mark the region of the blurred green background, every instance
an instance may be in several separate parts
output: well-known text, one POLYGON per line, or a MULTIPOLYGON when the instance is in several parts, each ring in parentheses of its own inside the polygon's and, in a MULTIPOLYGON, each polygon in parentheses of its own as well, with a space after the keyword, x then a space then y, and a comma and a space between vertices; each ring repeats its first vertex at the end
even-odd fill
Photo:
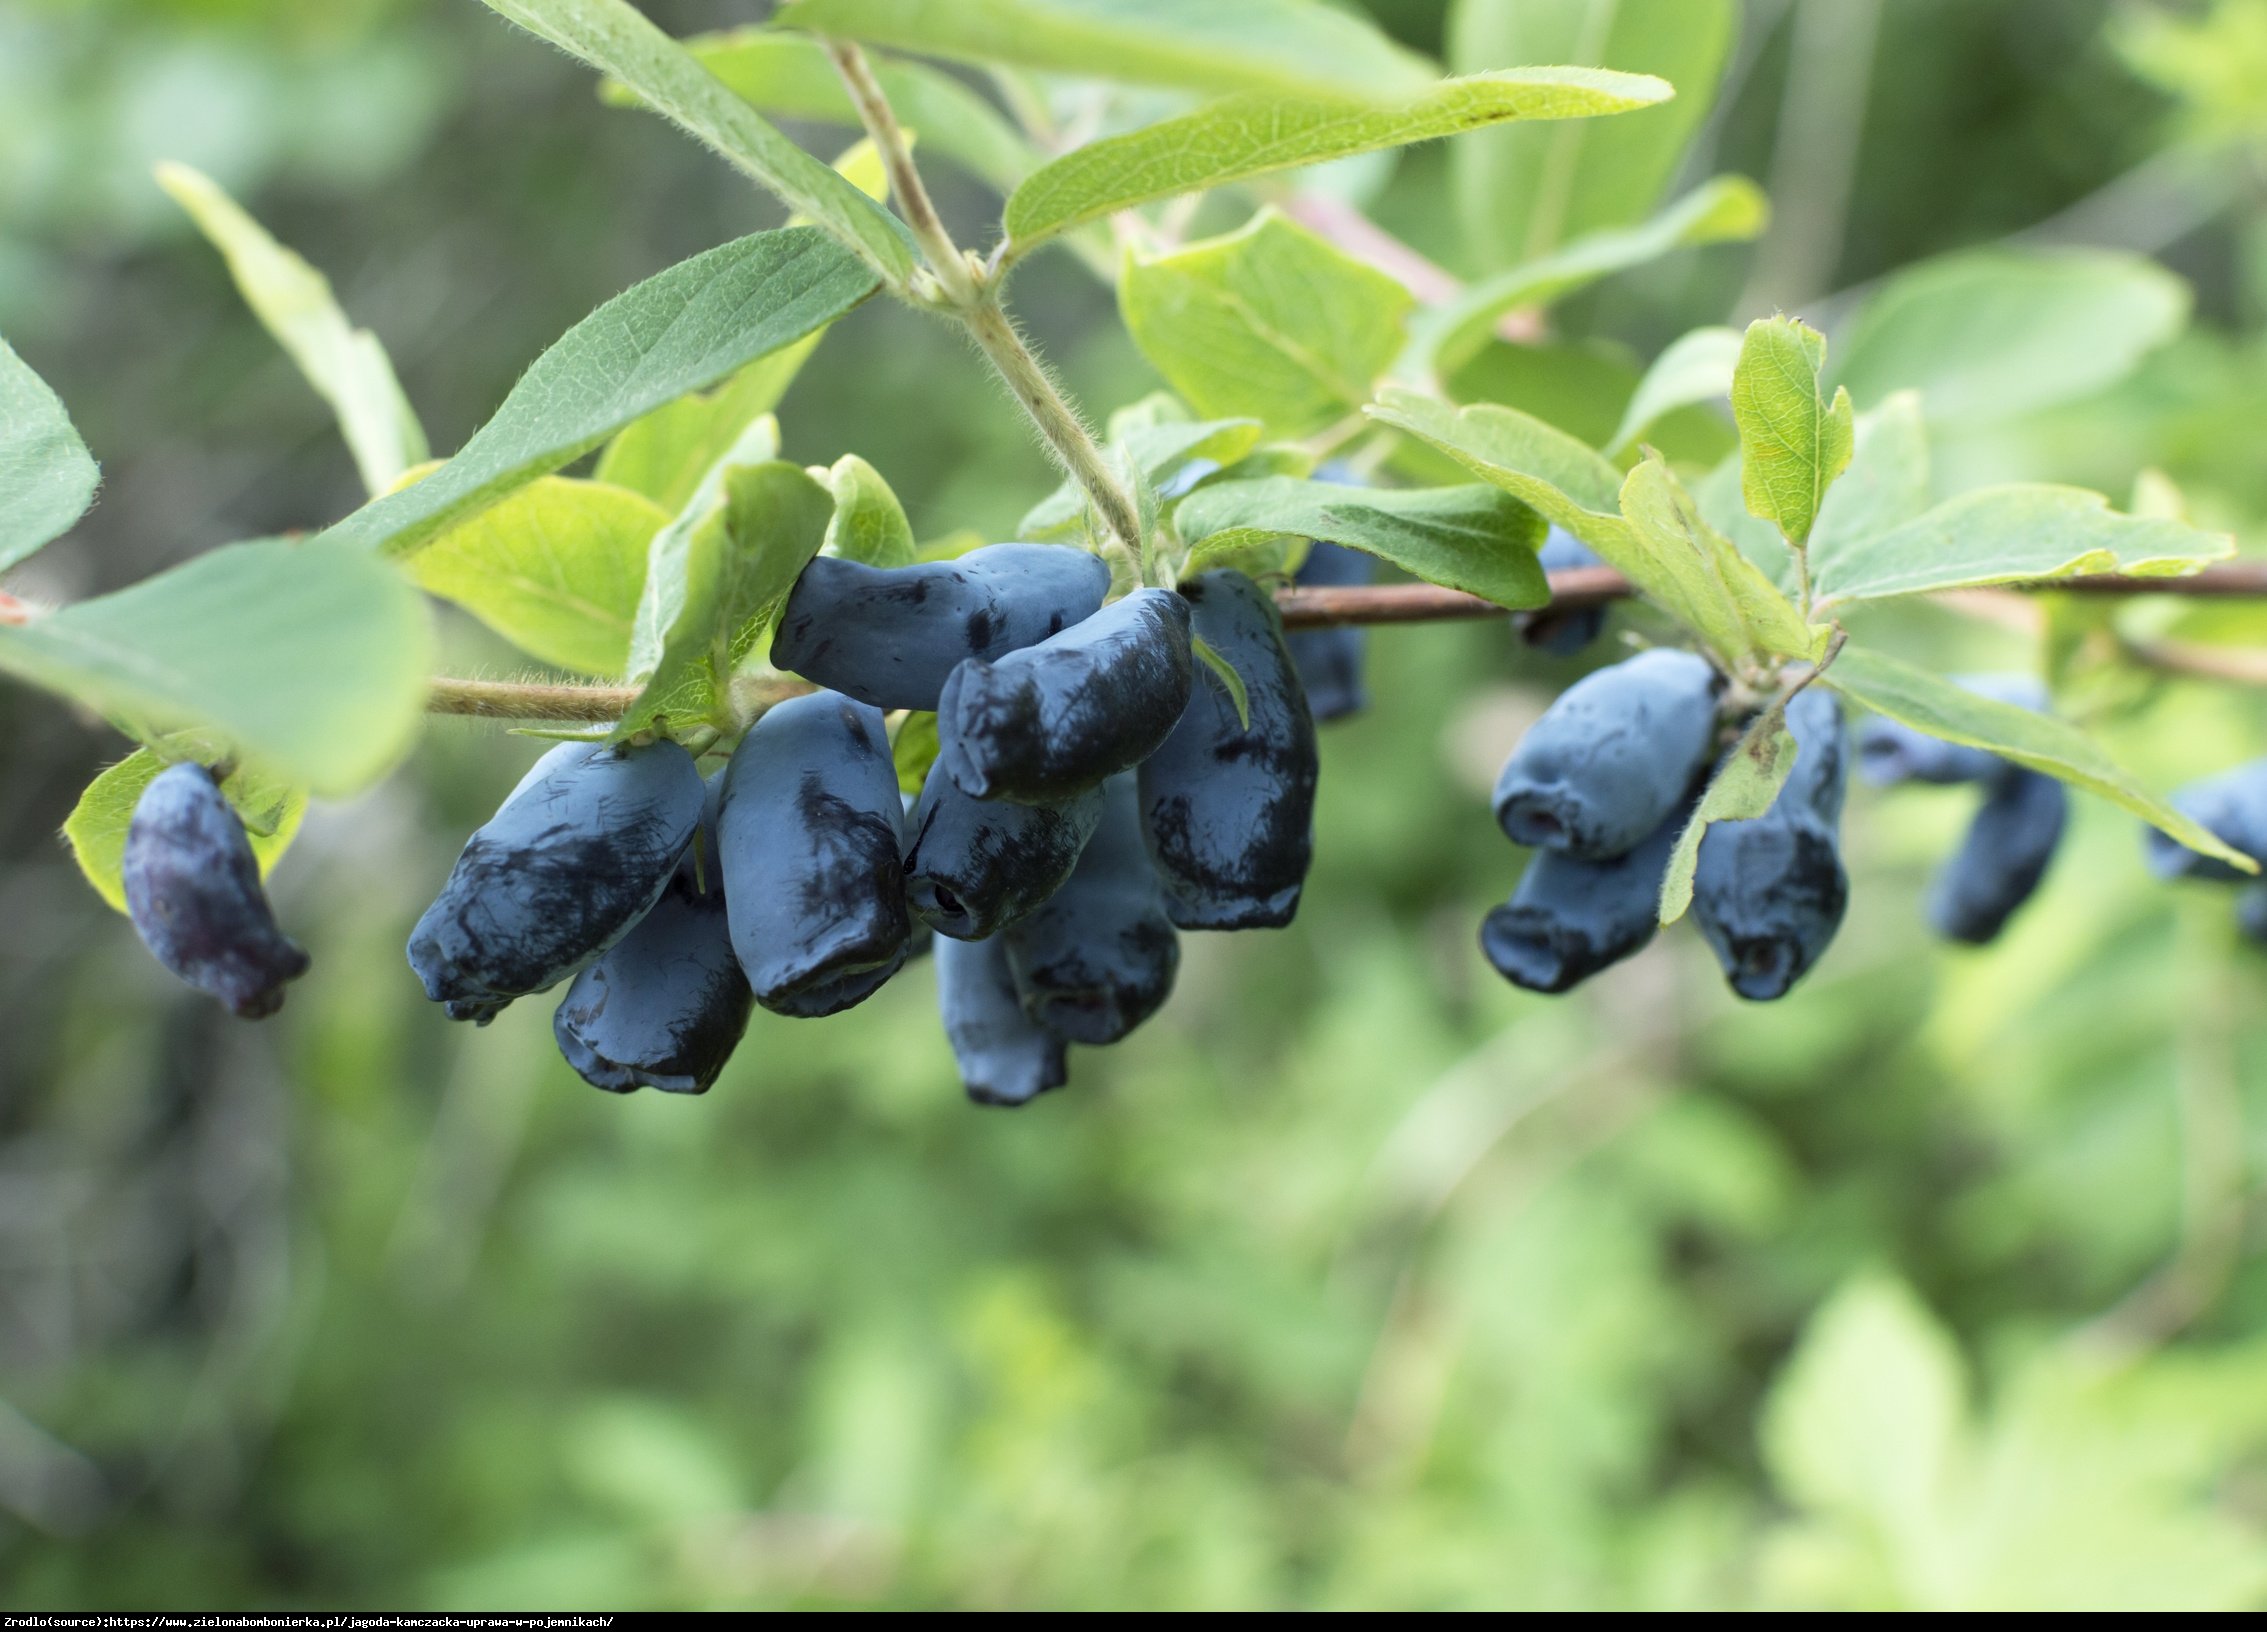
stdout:
MULTIPOLYGON (((472 1033, 426 1008, 400 954, 410 920, 537 746, 452 721, 379 793, 317 814, 275 881, 281 913, 318 964, 276 1023, 247 1028, 173 986, 77 879, 53 832, 117 741, 28 692, 0 690, 0 1607, 33 1608, 2200 1606, 2267 1605, 2267 956, 2237 940, 2223 892, 2150 883, 2130 819, 2085 799, 2045 891, 1991 951, 1945 951, 1922 932, 1920 892, 1967 815, 1961 792, 1852 798, 1853 909, 1832 955, 1787 1002, 1743 1008, 1687 931, 1561 1001, 1512 991, 1476 955, 1473 927, 1519 866, 1486 815, 1485 787, 1521 724, 1578 671, 1479 625, 1375 634, 1372 713, 1329 735, 1316 872, 1297 925, 1270 937, 1189 937, 1176 1001, 1125 1046, 1077 1059, 1075 1087, 1014 1116, 963 1105, 920 966, 850 1018, 758 1021, 708 1099, 597 1095, 554 1057, 543 1003, 472 1033)), ((461 0, 0 0, 0 328, 61 392, 107 471, 103 504, 18 584, 58 598, 115 586, 225 540, 327 521, 358 497, 330 423, 147 175, 160 156, 207 168, 334 277, 346 308, 385 337, 440 447, 461 442, 547 340, 624 284, 773 216, 733 175, 654 121, 599 107, 584 72, 461 0)), ((2023 233, 2157 254, 2197 290, 2193 328, 2100 398, 1965 434, 1939 456, 1961 481, 2014 472, 2126 491, 2146 466, 2174 476, 2198 514, 2267 546, 2266 6, 2039 0, 1756 0, 1688 175, 1740 169, 1771 184, 1782 218, 1766 243, 1677 256, 1562 308, 1557 343, 1493 360, 1593 418, 1669 337, 1778 306, 1830 321, 1866 283, 1915 258, 2023 233), (1856 89, 1801 113, 1787 65, 1807 50, 1856 89)), ((1052 477, 973 359, 934 324, 877 304, 840 326, 781 409, 791 458, 869 457, 927 535, 1008 527, 1052 477)), ((2103 728, 2159 787, 2257 755, 2267 730, 2255 695, 2175 681, 2124 688, 2103 728)), ((1018 282, 1033 331, 1097 409, 1155 388, 1098 283, 1057 256, 1018 282)), ((1444 264, 1465 271, 1441 152, 1407 155, 1375 210, 1444 264)), ((1894 614, 1898 642, 1961 669, 2029 664, 2027 640, 1926 607, 1894 614)), ((679 32, 761 18, 762 4, 647 0, 679 32)), ((1374 0, 1373 12, 1413 46, 1441 49, 1440 5, 1374 0)), ((510 663, 470 625, 450 625, 459 663, 510 663)), ((948 180, 944 207, 973 229, 994 201, 948 180)))

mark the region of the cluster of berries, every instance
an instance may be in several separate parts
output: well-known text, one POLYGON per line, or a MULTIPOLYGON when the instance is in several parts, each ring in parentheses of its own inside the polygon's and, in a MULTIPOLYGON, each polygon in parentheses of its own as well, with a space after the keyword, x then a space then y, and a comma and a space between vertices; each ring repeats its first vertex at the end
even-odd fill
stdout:
MULTIPOLYGON (((1654 937, 1670 856, 1727 741, 1747 722, 1725 716, 1723 683, 1705 659, 1682 651, 1653 649, 1591 674, 1567 689, 1522 738, 1497 781, 1493 809, 1507 837, 1536 851, 1509 900, 1489 913, 1480 929, 1482 950, 1505 979, 1530 990, 1557 994, 1638 951, 1654 937)), ((1787 703, 1787 723, 1799 750, 1794 770, 1764 817, 1711 826, 1700 845, 1691 912, 1737 993, 1756 1001, 1782 997, 1825 951, 1840 923, 1849 894, 1837 836, 1846 778, 1839 704, 1822 688, 1807 687, 1787 703)))
POLYGON ((1140 588, 1105 606, 1110 574, 1097 556, 1053 545, 999 544, 950 561, 883 569, 825 556, 810 563, 788 600, 771 652, 773 664, 822 688, 765 712, 705 786, 692 756, 676 745, 565 745, 550 752, 468 845, 410 940, 410 964, 451 1017, 486 1022, 511 1001, 572 979, 554 1026, 565 1057, 598 1087, 701 1092, 715 1081, 755 1006, 801 1018, 838 1013, 878 991, 932 932, 942 1016, 970 1095, 1016 1105, 1066 1081, 1069 1046, 1116 1043, 1156 1011, 1172 990, 1180 930, 1280 927, 1294 914, 1311 855, 1317 756, 1310 712, 1271 596, 1240 572, 1206 572, 1173 591, 1140 588), (938 753, 908 810, 885 717, 902 710, 936 714, 938 753), (1241 678, 1245 708, 1193 654, 1199 640, 1241 678))

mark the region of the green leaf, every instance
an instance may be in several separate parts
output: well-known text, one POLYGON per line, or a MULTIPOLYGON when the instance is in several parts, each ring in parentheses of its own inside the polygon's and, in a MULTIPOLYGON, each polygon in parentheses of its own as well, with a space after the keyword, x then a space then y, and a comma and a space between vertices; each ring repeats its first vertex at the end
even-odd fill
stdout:
POLYGON ((1556 251, 1468 285, 1444 304, 1428 309, 1417 323, 1413 359, 1423 367, 1446 374, 1463 365, 1486 343, 1499 316, 1514 309, 1547 306, 1611 274, 1651 262, 1679 248, 1755 238, 1769 221, 1768 199, 1752 181, 1740 176, 1722 176, 1705 183, 1640 226, 1596 230, 1556 251))
POLYGON ((491 9, 623 84, 648 106, 706 144, 848 250, 882 279, 902 283, 915 265, 902 224, 835 171, 809 155, 706 70, 687 51, 626 0, 483 0, 491 9))
MULTIPOLYGON (((1034 146, 988 102, 953 77, 918 63, 879 59, 871 62, 876 79, 902 124, 920 135, 924 151, 934 148, 1005 194, 1042 161, 1034 146)), ((774 116, 860 128, 861 122, 822 47, 810 38, 763 27, 741 27, 685 38, 678 43, 705 69, 750 106, 774 116)), ((602 87, 603 98, 617 106, 639 106, 639 95, 620 80, 609 79, 602 87)))
POLYGON ((2233 554, 2234 540, 2168 519, 2137 518, 2113 512, 2104 496, 2079 489, 2043 484, 2015 484, 1977 491, 1945 502, 1905 525, 1840 546, 1817 578, 1821 606, 1943 590, 2101 573, 2173 578, 2233 554))
POLYGON ((876 470, 857 455, 845 455, 829 470, 828 479, 834 498, 834 510, 824 535, 825 552, 878 567, 908 566, 916 560, 917 548, 912 529, 896 496, 876 470))
POLYGON ((1701 844, 1711 823, 1757 819, 1768 813, 1790 775, 1798 755, 1798 746, 1785 723, 1785 699, 1777 699, 1752 722, 1718 768, 1672 851, 1662 886, 1659 915, 1662 925, 1674 924, 1689 909, 1701 844))
POLYGON ((669 513, 641 494, 600 483, 553 476, 541 479, 439 538, 405 563, 411 577, 422 588, 454 603, 543 663, 589 675, 611 678, 624 674, 651 541, 670 520, 669 513))
POLYGON ((1656 75, 1678 88, 1675 102, 1607 124, 1500 130, 1460 145, 1449 158, 1465 240, 1478 264, 1491 270, 1542 257, 1573 238, 1635 222, 1656 206, 1689 140, 1712 106, 1739 20, 1736 0, 1460 0, 1450 10, 1449 53, 1453 70, 1464 73, 1527 62, 1606 66, 1656 75))
POLYGON ((912 711, 902 717, 892 737, 892 754, 902 794, 918 798, 940 751, 938 719, 934 712, 912 711))
POLYGON ((823 234, 807 226, 752 235, 696 256, 628 290, 583 320, 538 358, 487 424, 442 469, 418 484, 374 501, 323 533, 321 541, 406 555, 516 489, 571 462, 632 422, 692 390, 701 389, 816 330, 869 297, 876 284, 863 265, 823 234))
MULTIPOLYGON (((133 812, 146 788, 172 762, 144 747, 95 777, 63 824, 62 833, 85 877, 105 902, 120 913, 127 910, 122 877, 124 849, 133 812)), ((306 790, 277 781, 252 768, 240 765, 221 784, 221 792, 245 823, 248 839, 263 878, 288 848, 301 824, 307 804, 306 790)))
POLYGON ((429 458, 427 440, 381 342, 370 331, 354 328, 341 309, 325 276, 275 238, 205 175, 182 164, 159 164, 156 179, 220 251, 245 302, 333 411, 367 492, 376 495, 388 491, 405 471, 429 458))
POLYGON ((1735 670, 1761 653, 1817 660, 1830 632, 1807 625, 1795 605, 1728 539, 1707 524, 1695 502, 1663 461, 1654 455, 1635 467, 1624 482, 1620 505, 1644 554, 1643 571, 1629 574, 1642 590, 1701 633, 1735 670))
POLYGON ((824 334, 823 329, 744 366, 715 392, 693 392, 640 417, 608 442, 593 471, 595 479, 644 494, 673 515, 687 503, 710 468, 762 417, 773 411, 824 334))
POLYGON ((1848 1283, 1818 1312, 1767 1399, 1761 1433, 1764 1458, 1782 1492, 1802 1507, 1864 1520, 1907 1555, 1924 1553, 1955 1493, 1968 1438, 1965 1377, 1953 1339, 1903 1285, 1868 1277, 1848 1283))
POLYGON ((225 546, 121 591, 66 607, 21 626, 0 626, 0 669, 100 710, 144 741, 167 729, 202 729, 243 755, 326 796, 349 795, 377 780, 409 746, 419 728, 432 643, 427 611, 413 587, 391 566, 359 553, 270 540, 225 546))
MULTIPOLYGON (((1114 435, 1106 449, 1115 457, 1127 460, 1152 484, 1162 483, 1192 459, 1207 459, 1226 465, 1242 459, 1258 445, 1265 432, 1260 422, 1252 418, 1199 421, 1162 421, 1130 425, 1114 435)), ((1086 505, 1079 491, 1066 482, 1027 513, 1018 524, 1017 536, 1026 541, 1049 542, 1077 536, 1086 505)))
POLYGON ((652 541, 646 588, 633 635, 631 671, 642 691, 613 734, 617 740, 650 731, 672 731, 700 723, 730 723, 720 715, 736 671, 768 632, 798 575, 823 544, 835 502, 827 488, 798 466, 775 460, 745 461, 729 454, 711 473, 692 503, 652 541))
POLYGON ((1475 594, 1511 609, 1547 605, 1550 588, 1535 558, 1545 527, 1536 512, 1492 487, 1479 485, 1423 489, 1357 488, 1277 476, 1256 481, 1226 481, 1200 487, 1180 503, 1175 518, 1181 534, 1209 564, 1231 552, 1277 538, 1316 539, 1352 547, 1383 558, 1426 581, 1475 594))
POLYGON ((987 66, 1000 63, 1094 78, 1218 92, 1265 90, 1291 94, 1325 92, 1383 95, 1413 92, 1433 77, 1433 65, 1397 46, 1366 20, 1311 0, 1034 0, 797 0, 775 18, 779 24, 987 66))
POLYGON ((1828 398, 1819 379, 1827 350, 1824 337, 1798 321, 1782 317, 1753 322, 1746 332, 1732 386, 1732 408, 1740 432, 1744 495, 1750 513, 1775 525, 1792 550, 1803 550, 1827 491, 1850 461, 1854 447, 1854 414, 1847 390, 1828 398))
POLYGON ((1128 266, 1118 287, 1121 312, 1137 347, 1174 389, 1202 414, 1255 417, 1277 436, 1296 437, 1323 428, 1364 405, 1405 344, 1405 321, 1415 299, 1403 285, 1269 209, 1237 232, 1128 266))
POLYGON ((1653 105, 1674 94, 1665 82, 1646 76, 1578 68, 1525 68, 1447 80, 1414 97, 1387 104, 1357 98, 1250 93, 1221 100, 1188 114, 1074 150, 1033 173, 1009 199, 1005 215, 1011 253, 1021 253, 1059 232, 1144 202, 1375 149, 1407 145, 1511 121, 1585 118, 1653 105))
POLYGON ((1232 664, 1219 652, 1200 637, 1192 637, 1192 653, 1221 683, 1238 718, 1240 730, 1248 731, 1250 727, 1250 712, 1248 692, 1244 682, 1232 664))
POLYGON ((1847 552, 1922 516, 1931 506, 1929 443, 1919 396, 1903 391, 1856 418, 1853 455, 1845 471, 1828 492, 1812 530, 1807 552, 1815 579, 1833 577, 1847 552))
POLYGON ((1680 408, 1729 396, 1743 337, 1738 331, 1724 327, 1706 327, 1689 332, 1664 350, 1638 384, 1625 409, 1614 437, 1604 450, 1609 456, 1634 442, 1655 421, 1680 408))
POLYGON ((2003 418, 2095 394, 2128 375, 2143 356, 2181 331, 2191 303, 2185 284, 2146 257, 2092 250, 2020 251, 1993 249, 1950 256, 1900 272, 1869 300, 1837 342, 1836 378, 1861 402, 1872 404, 1901 389, 1919 389, 1934 424, 2003 418))
POLYGON ((67 530, 91 505, 100 480, 97 467, 54 391, 0 338, 0 571, 15 565, 67 530))
POLYGON ((1932 674, 1852 643, 1819 679, 1850 700, 1944 740, 1985 749, 2106 798, 2199 853, 2225 861, 2247 873, 2258 871, 2257 863, 2223 843, 2198 824, 2146 790, 2096 746, 2090 738, 2066 721, 1977 695, 1932 674))

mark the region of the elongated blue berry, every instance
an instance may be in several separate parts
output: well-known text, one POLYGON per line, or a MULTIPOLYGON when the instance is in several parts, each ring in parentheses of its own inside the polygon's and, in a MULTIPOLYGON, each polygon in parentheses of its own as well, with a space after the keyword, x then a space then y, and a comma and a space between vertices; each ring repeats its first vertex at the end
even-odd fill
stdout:
POLYGON ((1173 922, 1183 928, 1226 929, 1284 926, 1293 918, 1311 860, 1318 761, 1314 727, 1271 596, 1243 572, 1217 571, 1197 576, 1180 589, 1194 610, 1194 632, 1237 673, 1246 693, 1248 724, 1240 717, 1224 680, 1205 668, 1176 727, 1137 772, 1145 831, 1173 922))
POLYGON ((1536 851, 1507 903, 1489 911, 1480 934, 1483 951, 1497 971, 1514 984, 1541 993, 1560 993, 1646 947, 1657 931, 1662 887, 1670 854, 1691 810, 1689 802, 1671 815, 1643 843, 1619 857, 1593 861, 1551 850, 1536 851))
POLYGON ((916 917, 942 935, 963 941, 982 940, 1019 920, 1047 900, 1070 875, 1101 817, 1104 796, 1099 786, 1057 803, 1029 804, 971 798, 939 764, 932 767, 909 820, 905 875, 908 903, 916 917))
POLYGON ((648 1086, 672 1093, 703 1094, 714 1084, 744 1033, 752 1008, 752 994, 732 946, 718 854, 717 823, 722 773, 710 780, 709 806, 699 834, 658 901, 630 933, 575 978, 554 1014, 554 1037, 568 1063, 592 1085, 618 1093, 648 1086))
MULTIPOLYGON (((1992 781, 2006 768, 2007 762, 1989 750, 1948 742, 1884 715, 1865 718, 1857 731, 1857 767, 1868 782, 1878 786, 1892 786, 1908 782, 1942 785, 1992 781)), ((2033 676, 2014 674, 1959 676, 1955 682, 1967 691, 2037 712, 2045 709, 2049 700, 2044 686, 2033 676)))
POLYGON ((736 747, 725 774, 718 846, 732 943, 758 1004, 780 1013, 811 1018, 850 1007, 878 989, 907 957, 909 933, 901 860, 903 805, 884 723, 877 709, 829 691, 781 702, 762 717, 736 747))
MULTIPOLYGON (((2267 759, 2261 759, 2188 786, 2174 796, 2173 804, 2230 847, 2257 860, 2267 861, 2267 759)), ((2152 827, 2143 832, 2148 864, 2157 877, 2168 879, 2186 878, 2222 882, 2246 881, 2251 877, 2224 861, 2194 852, 2152 827)))
POLYGON ((489 821, 471 836, 438 897, 411 933, 409 959, 431 999, 447 1004, 451 1017, 486 1021, 514 998, 545 989, 579 972, 630 931, 665 890, 698 825, 706 791, 694 761, 682 747, 666 741, 640 747, 563 743, 540 760, 489 821))
POLYGON ((1056 636, 992 662, 972 658, 953 670, 939 703, 940 766, 974 798, 1048 804, 1069 799, 1140 763, 1163 741, 1187 706, 1192 684, 1189 605, 1181 596, 1161 589, 1140 589, 1056 636))
POLYGON ((1119 1040, 1154 1013, 1170 993, 1179 962, 1178 938, 1166 911, 1156 874, 1143 840, 1134 778, 1120 775, 1107 785, 1104 816, 1068 882, 1044 905, 1002 936, 1025 1015, 1068 1041, 1099 1047, 1119 1040))
POLYGON ((1027 1016, 1021 1003, 1003 939, 995 937, 974 941, 939 940, 935 952, 940 1012, 967 1095, 978 1104, 1017 1107, 1067 1082, 1067 1044, 1063 1038, 1027 1016))
MULTIPOLYGON (((1599 605, 1561 611, 1546 608, 1512 614, 1513 625, 1526 643, 1555 657, 1574 657, 1592 644, 1604 630, 1607 608, 1599 605)), ((1572 535, 1554 523, 1538 553, 1539 564, 1548 572, 1603 566, 1602 560, 1572 535)))
POLYGON ((1936 876, 1928 905, 1929 922, 1941 936, 1968 944, 1985 944, 1995 939, 2011 916, 2036 891, 2053 857, 2065 825, 2068 797, 2059 781, 2037 772, 2005 765, 1975 816, 1963 843, 1936 876))
MULTIPOLYGON (((1321 724, 1352 716, 1369 706, 1365 681, 1366 630, 1357 625, 1304 629, 1287 633, 1287 644, 1315 722, 1321 724)), ((1367 553, 1325 541, 1314 541, 1293 579, 1299 587, 1345 587, 1365 585, 1372 581, 1374 561, 1367 553)))
POLYGON ((123 856, 123 886, 131 919, 140 938, 164 967, 193 987, 221 1001, 240 1017, 257 1020, 275 1012, 284 1002, 284 987, 309 969, 308 954, 280 932, 261 883, 258 865, 242 823, 205 766, 182 762, 159 773, 142 793, 130 821, 123 856))
POLYGON ((1515 842, 1592 859, 1618 857, 1644 841, 1681 803, 1699 770, 1715 755, 1717 676, 1706 661, 1690 653, 1656 649, 1587 676, 1567 689, 1526 733, 1497 781, 1494 804, 1499 825, 1515 842))
POLYGON ((1794 769, 1770 810, 1760 818, 1711 824, 1700 846, 1691 912, 1736 993, 1751 1000, 1768 1001, 1785 995, 1828 948, 1847 908, 1848 882, 1839 854, 1838 828, 1847 776, 1839 707, 1831 692, 1814 684, 1789 704, 1787 722, 1799 750, 1794 769))
POLYGON ((955 559, 885 569, 823 555, 807 564, 787 602, 770 652, 773 666, 880 708, 934 710, 948 675, 964 659, 993 659, 1038 643, 1092 616, 1102 605, 1111 580, 1106 564, 1086 550, 1056 545, 1008 543, 978 549, 955 559))

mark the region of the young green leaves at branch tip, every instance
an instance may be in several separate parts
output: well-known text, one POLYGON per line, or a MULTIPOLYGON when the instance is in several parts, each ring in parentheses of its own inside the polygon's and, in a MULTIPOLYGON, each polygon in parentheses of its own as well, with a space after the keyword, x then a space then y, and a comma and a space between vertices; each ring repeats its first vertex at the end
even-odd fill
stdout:
POLYGON ((276 239, 208 177, 182 164, 158 165, 157 180, 220 251, 245 302, 333 410, 368 494, 386 493, 404 473, 429 457, 425 434, 400 385, 385 349, 375 336, 352 325, 338 305, 327 278, 276 239))
POLYGON ((1649 106, 1674 94, 1666 82, 1647 76, 1577 68, 1525 68, 1446 80, 1413 97, 1386 103, 1348 96, 1291 96, 1257 93, 1229 97, 1187 114, 1073 150, 1034 173, 1010 197, 1005 216, 1010 256, 1019 255, 1062 231, 1141 203, 1375 149, 1407 145, 1514 120, 1581 118, 1649 106))
POLYGON ((0 571, 28 557, 74 524, 93 503, 100 472, 54 391, 0 338, 0 571))
POLYGON ((808 335, 868 298, 877 286, 869 269, 817 229, 792 227, 735 240, 678 264, 607 302, 554 343, 528 370, 496 413, 446 465, 425 480, 365 506, 321 535, 318 542, 406 555, 528 482, 560 468, 634 422, 808 335))
POLYGON ((1755 322, 1747 331, 1732 383, 1732 407, 1741 438, 1744 495, 1750 513, 1773 524, 1793 551, 1803 552, 1829 487, 1849 464, 1854 446, 1854 410, 1846 388, 1828 397, 1820 383, 1826 355, 1825 337, 1798 321, 1781 317, 1755 322))
POLYGON ((915 267, 914 255, 902 225, 850 182, 796 145, 702 67, 690 53, 625 0, 483 0, 492 10, 624 84, 649 106, 723 156, 841 244, 880 279, 902 286, 915 267))

